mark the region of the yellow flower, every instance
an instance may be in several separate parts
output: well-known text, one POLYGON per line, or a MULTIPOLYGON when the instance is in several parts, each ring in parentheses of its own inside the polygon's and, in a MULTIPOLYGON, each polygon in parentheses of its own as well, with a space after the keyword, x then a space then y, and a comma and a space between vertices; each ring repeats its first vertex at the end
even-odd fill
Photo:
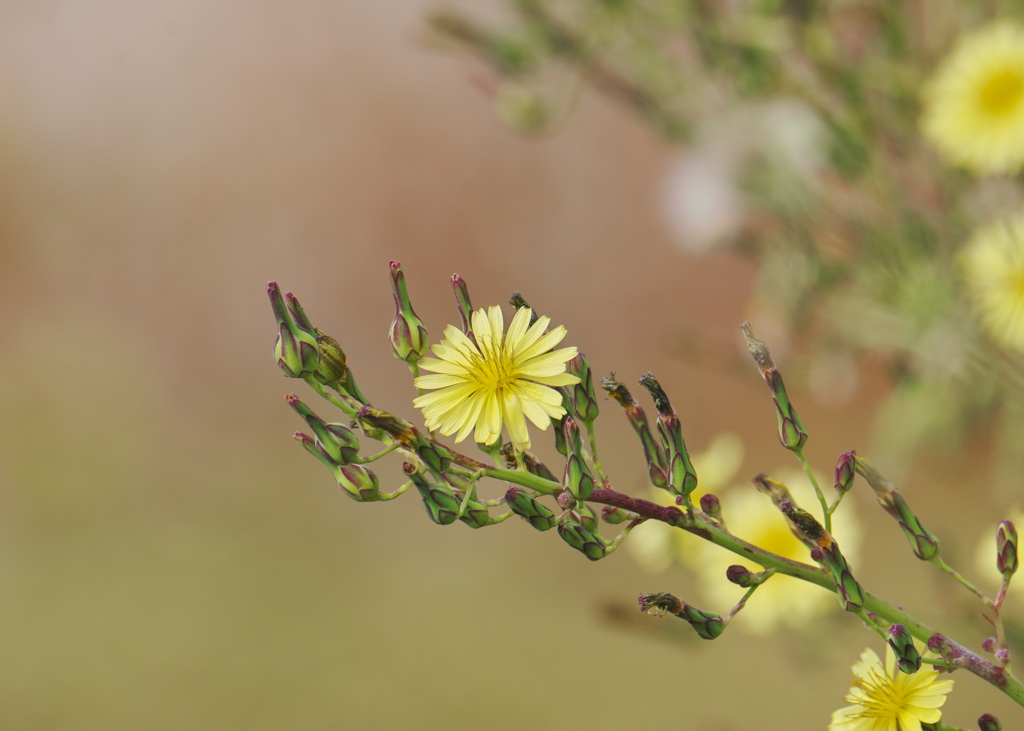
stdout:
POLYGON ((1017 172, 1024 164, 1024 28, 1010 21, 999 21, 965 35, 941 64, 935 75, 925 87, 923 97, 922 132, 949 162, 980 174, 1017 172))
MULTIPOLYGON (((819 587, 789 576, 776 574, 758 588, 734 623, 752 634, 765 634, 779 627, 805 631, 810 622, 827 613, 841 609, 834 594, 819 587)), ((734 489, 721 496, 722 513, 730 532, 739 537, 776 555, 810 564, 809 549, 792 533, 786 520, 769 498, 749 485, 742 489, 734 489)), ((754 572, 764 571, 763 567, 709 542, 701 541, 683 560, 698 573, 705 596, 718 607, 729 608, 742 596, 744 590, 728 582, 725 577, 729 565, 742 565, 754 572)), ((860 543, 860 528, 849 502, 845 502, 833 516, 832 533, 856 572, 856 559, 860 543)), ((803 471, 782 469, 774 476, 786 484, 797 503, 816 514, 818 503, 803 471)))
POLYGON ((854 678, 850 691, 843 699, 853 705, 834 711, 828 731, 921 731, 921 723, 937 723, 941 717, 940 707, 945 703, 947 694, 952 690, 953 680, 938 680, 939 672, 926 664, 916 673, 910 676, 897 670, 892 650, 887 648, 886 663, 884 667, 875 652, 866 648, 853 668, 854 678))
POLYGON ((419 367, 435 374, 417 377, 414 384, 421 389, 439 389, 414 399, 414 405, 423 411, 427 429, 439 429, 443 435, 457 434, 456 441, 463 441, 472 430, 476 442, 490 444, 499 438, 505 424, 515 448, 526 449, 531 446, 525 418, 545 430, 552 419, 565 415, 560 393, 552 387, 577 384, 580 379, 565 372, 566 363, 578 353, 575 347, 550 350, 565 337, 566 329, 560 326, 545 333, 550 319, 542 316, 530 327, 532 311, 525 307, 518 309, 506 334, 500 307, 493 306, 473 312, 471 320, 473 340, 451 324, 446 328, 444 341, 431 347, 437 358, 425 357, 419 361, 419 367))
POLYGON ((1024 214, 1012 218, 993 222, 977 230, 961 254, 961 264, 982 323, 992 336, 1006 347, 1024 351, 1024 214))

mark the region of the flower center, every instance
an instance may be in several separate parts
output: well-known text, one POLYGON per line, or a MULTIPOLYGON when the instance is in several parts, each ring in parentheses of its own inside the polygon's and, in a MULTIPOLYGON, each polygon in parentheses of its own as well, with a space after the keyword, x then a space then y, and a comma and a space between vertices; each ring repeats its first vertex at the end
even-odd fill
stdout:
POLYGON ((488 391, 499 392, 515 383, 517 379, 512 358, 509 357, 502 345, 495 348, 487 348, 482 357, 477 361, 474 375, 481 387, 488 391))
POLYGON ((862 705, 863 710, 860 716, 868 718, 895 720, 900 712, 907 704, 907 700, 886 674, 873 671, 869 680, 862 680, 857 683, 864 691, 867 697, 856 702, 862 705))
POLYGON ((995 116, 1002 116, 1014 110, 1024 97, 1024 74, 1014 69, 1006 69, 991 75, 981 86, 979 96, 980 105, 986 113, 995 116))

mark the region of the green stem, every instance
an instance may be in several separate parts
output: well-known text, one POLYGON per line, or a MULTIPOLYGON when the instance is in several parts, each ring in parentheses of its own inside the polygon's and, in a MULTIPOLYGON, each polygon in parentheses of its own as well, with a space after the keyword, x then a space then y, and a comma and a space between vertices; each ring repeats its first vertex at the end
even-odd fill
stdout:
POLYGON ((402 445, 400 442, 395 441, 379 452, 364 458, 359 458, 355 461, 359 464, 367 464, 376 461, 389 454, 402 445))
POLYGON ((831 513, 826 499, 814 475, 809 463, 805 457, 802 448, 793 450, 799 460, 814 490, 822 510, 825 530, 831 534, 831 513))
POLYGON ((412 481, 407 481, 406 483, 392 493, 380 493, 382 497, 385 501, 394 499, 398 497, 408 490, 413 485, 412 481))
POLYGON ((772 569, 767 569, 765 578, 761 581, 749 587, 743 596, 731 610, 728 615, 723 619, 727 625, 732 619, 736 615, 743 609, 750 596, 776 572, 772 569))
MULTIPOLYGON (((735 536, 708 521, 698 513, 684 513, 674 506, 665 506, 600 487, 590 496, 590 502, 620 507, 635 513, 648 520, 657 520, 687 531, 735 553, 768 569, 817 585, 835 594, 837 589, 831 576, 822 569, 776 555, 735 536)), ((864 590, 863 610, 892 624, 900 623, 916 638, 923 642, 941 638, 946 645, 952 647, 955 654, 950 666, 964 669, 996 687, 1024 708, 1024 684, 1005 668, 999 667, 936 632, 933 628, 901 609, 864 590)), ((555 495, 563 491, 560 484, 526 472, 486 467, 479 471, 482 475, 517 484, 547 495, 555 495)))
POLYGON ((563 488, 561 484, 527 472, 494 467, 485 467, 479 471, 481 475, 493 478, 502 481, 511 482, 534 490, 545 495, 555 495, 561 492, 563 488))
POLYGON ((993 606, 993 602, 989 598, 958 572, 947 564, 937 555, 929 561, 946 573, 954 578, 988 606, 993 606))
POLYGON ((305 380, 308 385, 322 397, 343 411, 349 416, 354 418, 359 408, 346 403, 326 390, 324 386, 317 381, 312 376, 308 376, 305 380))

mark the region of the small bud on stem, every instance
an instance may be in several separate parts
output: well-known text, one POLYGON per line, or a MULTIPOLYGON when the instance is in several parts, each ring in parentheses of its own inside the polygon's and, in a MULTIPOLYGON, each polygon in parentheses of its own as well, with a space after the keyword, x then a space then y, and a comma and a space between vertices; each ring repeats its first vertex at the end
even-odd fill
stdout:
POLYGON ((298 378, 310 375, 316 371, 320 358, 316 333, 294 295, 287 293, 283 296, 276 282, 268 282, 267 291, 278 326, 278 334, 275 344, 275 356, 279 366, 287 377, 298 378))
POLYGON ((909 675, 916 673, 921 667, 922 659, 915 645, 911 634, 904 625, 896 623, 890 626, 886 632, 888 644, 892 649, 897 660, 900 671, 909 675))
POLYGON ((427 330, 412 308, 403 271, 399 262, 391 261, 389 266, 392 289, 396 311, 389 332, 389 337, 395 357, 410 364, 416 363, 424 354, 429 344, 427 330))
POLYGON ((871 463, 864 459, 854 456, 856 472, 864 477, 874 492, 879 503, 898 523, 905 534, 915 555, 921 560, 930 561, 937 558, 940 553, 940 543, 937 537, 925 528, 908 506, 900 493, 877 470, 871 463))
POLYGON ((807 441, 807 434, 788 397, 781 375, 778 371, 765 343, 754 336, 751 324, 748 320, 740 327, 754 360, 770 391, 775 404, 778 423, 778 433, 780 441, 785 448, 798 453, 807 441))
POLYGON ((603 389, 625 409, 626 416, 641 442, 651 482, 654 486, 664 489, 668 489, 667 470, 667 459, 665 453, 655 442, 645 413, 629 392, 624 385, 614 380, 615 372, 603 379, 601 385, 603 389))
POLYGON ((1009 519, 999 523, 996 534, 997 554, 997 567, 1005 582, 1009 580, 1018 568, 1017 532, 1013 523, 1009 519))
POLYGON ((668 613, 686 621, 691 625, 701 638, 711 640, 721 635, 725 628, 725 621, 719 614, 695 608, 670 594, 664 593, 650 595, 641 595, 638 601, 642 612, 658 615, 668 613))

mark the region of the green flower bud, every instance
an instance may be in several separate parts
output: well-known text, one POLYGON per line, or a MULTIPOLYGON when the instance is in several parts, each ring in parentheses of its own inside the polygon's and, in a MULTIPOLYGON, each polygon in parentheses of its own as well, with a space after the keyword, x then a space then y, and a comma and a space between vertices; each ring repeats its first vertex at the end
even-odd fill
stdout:
POLYGON ((764 574, 755 574, 745 567, 741 565, 730 565, 726 571, 726 577, 728 581, 743 588, 749 588, 754 585, 762 583, 758 578, 764 574))
POLYGON ((472 336, 471 319, 473 310, 468 291, 468 287, 463 279, 457 274, 452 274, 451 281, 459 309, 462 325, 463 332, 468 336, 472 336))
POLYGON ((577 502, 575 506, 570 512, 569 518, 574 521, 580 523, 584 529, 592 533, 596 533, 598 526, 597 516, 589 505, 584 502, 577 502))
POLYGON ((315 330, 309 322, 297 299, 290 292, 283 296, 276 282, 268 282, 268 294, 278 326, 278 334, 275 344, 275 356, 279 366, 287 377, 298 378, 315 373, 320 357, 315 330))
POLYGON ((671 614, 689 623, 701 638, 710 640, 719 637, 724 631, 726 622, 719 614, 698 609, 667 593, 661 593, 652 595, 640 595, 639 600, 641 611, 645 613, 656 614, 671 614))
POLYGON ((1008 581, 1018 568, 1017 534, 1014 524, 1010 521, 1006 520, 999 523, 996 534, 997 552, 997 567, 1003 577, 1004 581, 1008 581))
MULTIPOLYGON (((476 529, 502 522, 502 521, 490 515, 487 505, 474 497, 468 500, 459 519, 464 523, 472 528, 476 529)), ((461 507, 467 491, 473 489, 476 481, 455 473, 445 473, 440 475, 453 490, 455 496, 461 507)))
POLYGON ((311 454, 325 464, 334 476, 340 487, 353 499, 359 502, 368 502, 389 500, 398 496, 384 494, 379 491, 379 481, 376 475, 370 470, 358 464, 339 463, 329 456, 319 442, 308 435, 297 431, 292 437, 297 441, 311 454))
POLYGON ((871 463, 864 459, 855 456, 855 466, 857 473, 864 477, 874 492, 879 503, 898 523, 905 534, 915 555, 922 560, 930 561, 939 556, 941 549, 939 539, 922 525, 906 503, 902 496, 877 470, 871 463))
POLYGON ((624 408, 629 421, 641 442, 651 482, 654 486, 664 489, 668 489, 667 470, 667 457, 661 448, 657 446, 650 429, 645 413, 623 384, 614 381, 614 371, 610 376, 603 379, 601 385, 604 390, 624 408))
POLYGON ((724 525, 721 509, 721 504, 718 497, 710 493, 707 493, 701 496, 700 501, 701 510, 718 525, 724 525))
POLYGON ((641 517, 637 514, 619 507, 605 505, 601 511, 601 518, 605 523, 616 525, 636 520, 641 517))
POLYGON ((604 541, 597 535, 587 530, 580 523, 569 518, 568 512, 558 524, 557 530, 560 537, 568 544, 585 555, 589 560, 594 561, 601 559, 607 554, 607 547, 604 541))
POLYGON ((749 320, 740 327, 752 355, 772 395, 776 408, 779 438, 784 447, 792 451, 800 451, 807 440, 807 434, 800 420, 790 402, 781 375, 777 370, 766 344, 754 336, 749 320))
POLYGON ((354 499, 366 502, 384 500, 379 490, 379 480, 373 471, 361 465, 352 464, 337 467, 334 471, 338 484, 354 499))
POLYGON ((832 536, 823 528, 811 514, 787 500, 778 505, 789 521, 791 526, 806 543, 815 546, 811 554, 814 560, 822 562, 830 572, 835 583, 840 603, 846 611, 859 612, 863 607, 865 600, 865 593, 853 576, 846 560, 832 536))
POLYGON ((855 465, 856 461, 855 452, 853 450, 840 455, 835 468, 835 478, 834 485, 837 495, 843 495, 852 488, 855 475, 855 465))
POLYGON ((285 397, 289 404, 306 422, 313 431, 316 437, 316 446, 325 459, 325 463, 329 465, 345 465, 354 461, 358 458, 359 443, 354 434, 344 425, 336 423, 326 423, 294 394, 285 397))
POLYGON ((578 354, 567 362, 567 372, 579 378, 580 382, 572 386, 573 400, 575 407, 573 412, 578 420, 584 423, 590 429, 599 414, 599 409, 594 390, 592 372, 586 356, 582 354, 578 354))
POLYGON ((725 631, 725 621, 720 615, 716 613, 698 609, 689 605, 684 605, 684 611, 678 616, 689 623, 701 638, 708 640, 716 639, 725 631))
POLYGON ((916 673, 921 668, 922 660, 919 652, 915 646, 911 633, 901 624, 892 624, 887 631, 887 640, 895 655, 900 671, 909 675, 916 673))
POLYGON ((659 412, 658 421, 658 431, 665 455, 668 490, 677 496, 686 497, 697 487, 697 476, 690 460, 682 434, 681 424, 665 393, 652 373, 648 372, 639 381, 651 394, 659 412))
MULTIPOLYGON (((760 473, 751 480, 758 490, 758 491, 768 496, 776 507, 782 510, 782 506, 788 503, 794 505, 796 504, 787 486, 764 473, 760 473)), ((810 548, 817 546, 793 521, 789 520, 789 526, 794 535, 810 548)))
POLYGON ((448 525, 458 519, 461 502, 448 485, 428 482, 425 476, 414 464, 407 462, 403 464, 403 472, 409 477, 420 494, 428 517, 435 523, 439 525, 448 525))
POLYGON ((582 442, 579 430, 574 419, 566 416, 565 421, 564 432, 566 444, 569 453, 563 475, 562 486, 578 501, 584 501, 589 498, 596 486, 594 478, 582 454, 582 442))
POLYGON ((427 330, 413 310, 408 294, 404 274, 398 261, 390 261, 390 272, 393 294, 396 310, 389 334, 394 353, 397 358, 408 363, 414 363, 423 357, 429 344, 427 330))
POLYGON ((317 341, 320 352, 320 360, 315 375, 317 380, 355 399, 361 403, 366 404, 367 400, 358 387, 351 369, 347 366, 345 354, 336 340, 316 328, 317 341))
POLYGON ((346 362, 346 357, 338 342, 318 329, 315 329, 320 358, 316 373, 319 381, 329 384, 346 381, 348 370, 346 362))
POLYGON ((525 520, 534 528, 539 531, 547 531, 559 524, 554 512, 539 502, 523 488, 512 486, 505 494, 506 504, 514 513, 525 520))
POLYGON ((563 456, 569 456, 571 447, 567 442, 565 436, 566 423, 573 411, 572 398, 572 391, 570 387, 564 386, 554 387, 561 397, 561 406, 565 413, 560 417, 551 419, 555 441, 556 450, 563 456))

